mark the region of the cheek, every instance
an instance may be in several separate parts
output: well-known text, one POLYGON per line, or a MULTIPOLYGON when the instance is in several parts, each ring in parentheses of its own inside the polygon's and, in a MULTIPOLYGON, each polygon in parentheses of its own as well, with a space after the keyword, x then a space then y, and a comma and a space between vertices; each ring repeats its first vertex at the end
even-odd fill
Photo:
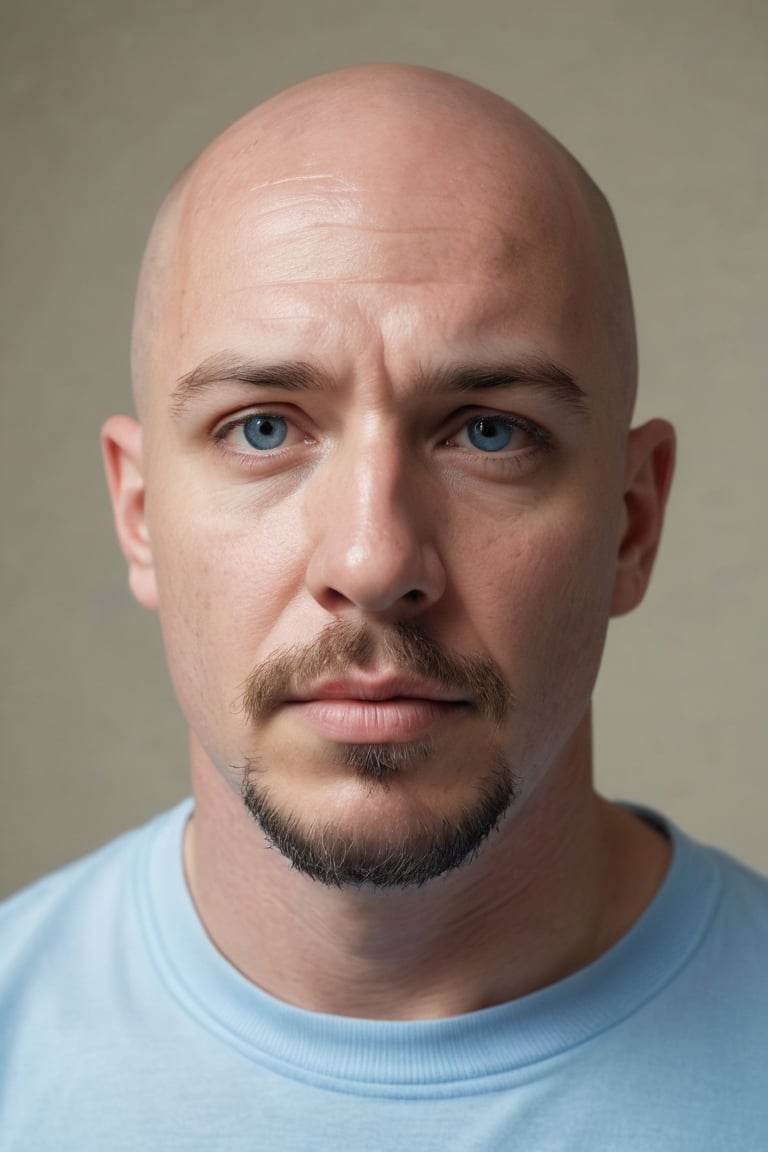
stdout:
POLYGON ((526 790, 532 789, 577 732, 587 716, 605 640, 612 589, 611 534, 600 520, 571 510, 566 514, 517 522, 513 541, 501 539, 480 565, 476 611, 482 615, 478 625, 486 651, 497 661, 517 702, 505 736, 507 754, 525 780, 526 790))
POLYGON ((302 588, 303 561, 300 534, 285 527, 300 521, 280 507, 257 511, 246 506, 208 500, 181 499, 168 489, 151 509, 151 529, 158 588, 160 618, 170 672, 181 708, 203 744, 209 747, 215 727, 238 725, 238 702, 243 682, 258 662, 279 643, 280 619, 302 588))
POLYGON ((507 535, 503 531, 493 543, 472 549, 476 592, 475 603, 485 618, 484 628, 489 649, 504 670, 514 693, 535 713, 584 708, 594 686, 608 623, 613 583, 613 533, 610 520, 569 506, 544 516, 532 515, 521 518, 507 535))

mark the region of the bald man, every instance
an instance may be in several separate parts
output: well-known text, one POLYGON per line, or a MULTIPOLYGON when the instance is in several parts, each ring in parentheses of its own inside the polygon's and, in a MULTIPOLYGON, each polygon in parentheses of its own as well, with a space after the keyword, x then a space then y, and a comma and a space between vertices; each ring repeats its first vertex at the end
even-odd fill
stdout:
POLYGON ((148 242, 137 298, 132 361, 137 419, 112 417, 102 432, 108 482, 133 596, 159 613, 173 682, 189 727, 193 800, 14 898, 3 911, 0 1149, 590 1149, 766 1149, 765 1090, 767 884, 648 812, 605 802, 591 784, 590 703, 609 618, 638 606, 652 573, 674 461, 674 431, 661 419, 630 429, 637 375, 632 305, 620 242, 607 201, 574 159, 540 127, 500 98, 461 80, 421 69, 377 66, 321 77, 273 98, 223 133, 173 185, 148 242))

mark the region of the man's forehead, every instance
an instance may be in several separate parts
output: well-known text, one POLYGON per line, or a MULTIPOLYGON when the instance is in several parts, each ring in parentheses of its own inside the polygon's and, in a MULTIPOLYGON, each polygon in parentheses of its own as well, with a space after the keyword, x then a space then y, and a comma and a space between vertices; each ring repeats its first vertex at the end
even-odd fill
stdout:
POLYGON ((416 187, 394 223, 386 190, 355 185, 350 195, 324 177, 318 190, 299 180, 265 188, 244 188, 217 206, 189 211, 180 231, 180 253, 173 290, 179 301, 178 332, 187 348, 208 334, 257 340, 266 338, 323 341, 342 337, 348 348, 354 342, 352 329, 361 340, 381 339, 388 344, 417 328, 422 343, 427 335, 456 342, 519 322, 534 309, 544 324, 550 315, 580 312, 574 295, 588 290, 589 269, 574 277, 572 267, 581 265, 581 231, 569 227, 568 217, 528 220, 523 216, 498 222, 490 215, 457 212, 454 203, 432 203, 416 187))
POLYGON ((429 202, 412 202, 394 217, 381 190, 369 199, 362 190, 343 202, 338 196, 293 195, 285 191, 266 200, 260 194, 247 194, 220 206, 203 219, 198 211, 180 230, 179 272, 203 291, 222 276, 233 290, 297 284, 426 284, 430 282, 470 284, 498 274, 521 260, 532 243, 507 222, 486 221, 452 211, 430 211, 429 202))
MULTIPOLYGON (((506 278, 510 306, 519 291, 578 326, 580 314, 616 310, 614 325, 631 371, 631 318, 620 250, 609 210, 580 168, 552 138, 506 102, 465 82, 406 69, 373 70, 373 95, 365 89, 368 71, 340 84, 331 76, 271 101, 228 130, 206 150, 185 177, 167 221, 173 240, 164 246, 163 289, 153 299, 166 307, 165 333, 188 331, 242 293, 245 324, 255 302, 254 287, 275 291, 296 285, 323 290, 336 286, 338 308, 347 306, 346 286, 400 285, 403 308, 407 308, 409 287, 434 282, 481 286, 506 278), (612 280, 620 291, 605 290, 612 280)), ((145 338, 159 330, 150 292, 146 323, 137 307, 138 386, 145 338)), ((307 296, 293 299, 287 310, 312 311, 307 296)))
POLYGON ((258 161, 225 186, 221 174, 194 182, 180 221, 175 293, 179 301, 177 337, 171 357, 175 370, 185 371, 205 353, 221 347, 268 347, 274 355, 289 357, 314 349, 341 370, 340 357, 354 357, 361 368, 375 347, 408 378, 413 357, 452 355, 454 350, 515 335, 516 330, 574 333, 558 319, 580 315, 577 295, 587 292, 590 266, 582 251, 585 230, 573 227, 571 208, 559 198, 533 197, 525 173, 520 178, 520 196, 515 196, 513 172, 504 186, 494 186, 491 180, 462 187, 454 197, 444 195, 439 162, 428 178, 404 171, 397 155, 377 184, 361 163, 353 172, 295 172, 284 162, 278 174, 266 179, 258 161))
POLYGON ((472 283, 540 262, 539 276, 547 274, 544 266, 554 260, 565 274, 569 266, 589 261, 590 223, 569 200, 538 165, 514 166, 458 182, 444 155, 426 158, 422 171, 405 164, 400 154, 392 154, 380 172, 381 156, 366 170, 365 158, 335 157, 336 170, 308 171, 301 155, 292 157, 289 149, 278 168, 266 169, 257 157, 244 167, 241 156, 234 172, 225 177, 223 156, 210 172, 204 171, 191 182, 178 223, 179 274, 186 278, 185 291, 195 284, 220 290, 219 276, 237 277, 252 284, 332 283, 472 283))

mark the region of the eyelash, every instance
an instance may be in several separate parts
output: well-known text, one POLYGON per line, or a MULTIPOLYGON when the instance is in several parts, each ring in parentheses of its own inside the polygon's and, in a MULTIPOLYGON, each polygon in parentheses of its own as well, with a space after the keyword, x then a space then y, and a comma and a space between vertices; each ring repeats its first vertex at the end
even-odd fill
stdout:
POLYGON ((520 430, 532 438, 536 443, 537 448, 547 449, 553 446, 552 438, 542 427, 522 417, 511 415, 507 413, 488 411, 477 412, 473 410, 462 417, 458 432, 446 438, 442 443, 449 444, 458 435, 472 424, 479 421, 504 425, 508 428, 520 430))
MULTIPOLYGON (((274 459, 290 452, 295 445, 291 444, 286 447, 280 446, 268 451, 239 452, 237 448, 226 448, 226 438, 235 429, 244 427, 248 421, 258 417, 265 418, 275 418, 286 422, 288 426, 298 431, 297 423, 292 417, 273 410, 257 410, 248 411, 237 417, 228 421, 214 429, 212 436, 215 445, 222 450, 235 453, 247 461, 260 456, 266 459, 274 459)), ((304 434, 303 439, 305 444, 311 443, 312 438, 304 434)))
MULTIPOLYGON (((539 453, 552 451, 555 446, 552 436, 541 426, 522 417, 487 410, 468 409, 455 415, 461 419, 456 432, 438 441, 441 446, 455 448, 471 457, 480 467, 496 470, 521 470, 539 453), (519 430, 529 436, 533 443, 527 447, 515 450, 509 455, 505 449, 494 452, 484 452, 454 443, 457 437, 474 422, 482 419, 519 430)), ((299 431, 296 422, 289 416, 273 410, 260 409, 248 411, 216 428, 211 435, 217 449, 235 455, 246 467, 258 467, 257 461, 277 460, 293 451, 295 443, 262 451, 244 452, 234 447, 227 447, 227 436, 236 429, 244 427, 247 422, 256 417, 273 417, 287 422, 295 431, 299 431)), ((312 438, 304 434, 303 439, 305 445, 312 444, 312 438)))

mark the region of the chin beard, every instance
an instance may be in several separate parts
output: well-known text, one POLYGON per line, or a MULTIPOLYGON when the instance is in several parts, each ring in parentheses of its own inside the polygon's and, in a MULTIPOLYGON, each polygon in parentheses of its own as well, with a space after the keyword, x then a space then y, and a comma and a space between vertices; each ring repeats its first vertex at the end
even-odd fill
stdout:
MULTIPOLYGON (((518 780, 508 763, 499 756, 490 772, 478 782, 474 803, 467 804, 456 819, 437 815, 432 826, 422 819, 412 831, 407 830, 389 839, 367 840, 331 821, 323 825, 314 820, 307 828, 296 814, 284 812, 271 802, 267 788, 260 786, 259 764, 250 761, 243 773, 241 791, 245 806, 266 837, 270 845, 280 851, 298 872, 327 886, 340 888, 367 885, 377 888, 418 887, 470 861, 518 797, 518 780)), ((433 751, 427 743, 379 745, 350 745, 342 748, 340 758, 374 789, 388 790, 391 780, 401 769, 429 756, 433 751)))

